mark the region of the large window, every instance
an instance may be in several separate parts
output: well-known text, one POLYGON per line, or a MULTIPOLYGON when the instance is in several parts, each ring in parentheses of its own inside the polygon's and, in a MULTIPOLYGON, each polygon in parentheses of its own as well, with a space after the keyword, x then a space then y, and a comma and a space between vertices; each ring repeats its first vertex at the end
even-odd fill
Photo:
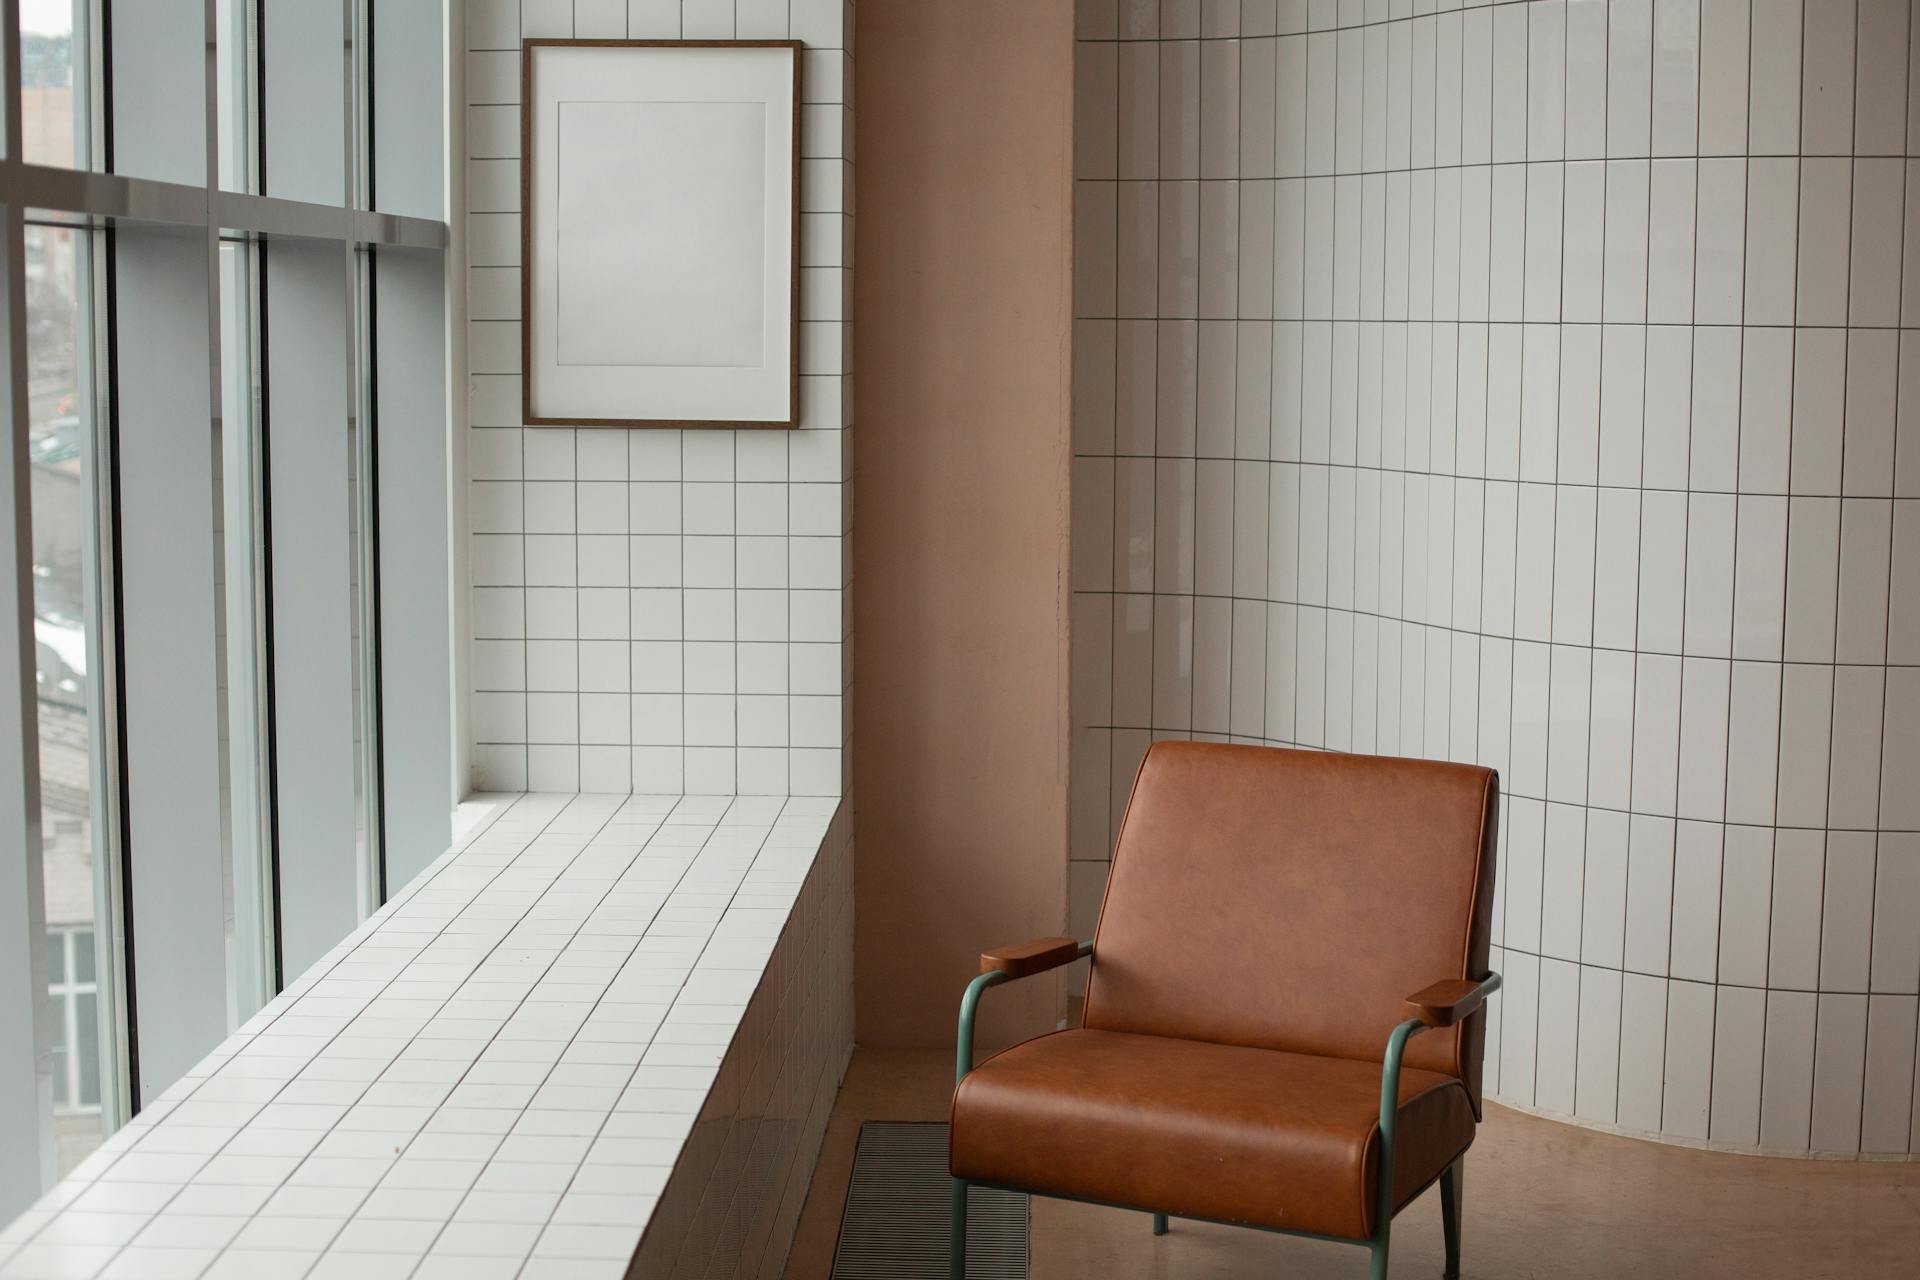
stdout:
POLYGON ((0 0, 4 56, 18 64, 0 164, 0 272, 8 445, 0 471, 0 565, 17 621, 0 629, 0 669, 16 677, 19 697, 0 698, 0 1224, 10 1219, 343 937, 444 845, 452 797, 447 638, 444 129, 420 126, 445 117, 442 5, 320 5, 301 0, 0 0), (72 169, 112 172, 118 183, 76 182, 72 169))

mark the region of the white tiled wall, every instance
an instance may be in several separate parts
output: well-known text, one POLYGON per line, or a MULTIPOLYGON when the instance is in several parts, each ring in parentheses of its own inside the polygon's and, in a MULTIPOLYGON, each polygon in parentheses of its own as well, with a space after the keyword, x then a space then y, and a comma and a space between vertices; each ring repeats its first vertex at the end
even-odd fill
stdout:
POLYGON ((1920 926, 1920 332, 1920 255, 1905 252, 1920 211, 1920 29, 1906 0, 1160 0, 1081 0, 1077 98, 1073 891, 1076 929, 1089 928, 1131 774, 1151 738, 1194 736, 1471 760, 1499 767, 1506 792, 1494 963, 1507 975, 1488 1050, 1488 1081, 1502 1099, 1601 1125, 1748 1150, 1913 1153, 1920 926))
POLYGON ((846 774, 846 635, 850 342, 852 6, 846 0, 472 0, 467 9, 467 139, 470 410, 471 715, 475 787, 498 789, 841 795, 846 774), (519 51, 521 37, 801 39, 803 43, 801 422, 799 431, 521 428, 519 367, 519 51))

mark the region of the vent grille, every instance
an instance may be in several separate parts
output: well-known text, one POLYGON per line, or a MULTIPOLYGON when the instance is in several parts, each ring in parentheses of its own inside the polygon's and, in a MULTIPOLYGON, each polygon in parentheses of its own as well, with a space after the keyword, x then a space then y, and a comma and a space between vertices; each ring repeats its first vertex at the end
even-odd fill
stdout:
MULTIPOLYGON (((832 1280, 946 1280, 952 1184, 947 1171, 948 1126, 928 1123, 867 1123, 861 1127, 832 1273, 832 1280)), ((976 1187, 969 1190, 967 1280, 1026 1280, 1029 1273, 1029 1204, 1025 1194, 976 1187)))

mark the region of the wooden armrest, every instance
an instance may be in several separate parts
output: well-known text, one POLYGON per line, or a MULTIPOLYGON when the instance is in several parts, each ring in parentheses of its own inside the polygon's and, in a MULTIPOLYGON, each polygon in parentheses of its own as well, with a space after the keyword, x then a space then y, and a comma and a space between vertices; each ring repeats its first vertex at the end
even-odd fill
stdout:
POLYGON ((1458 1024, 1482 1007, 1488 995, 1499 987, 1498 974, 1482 980, 1458 979, 1439 981, 1405 999, 1402 1017, 1419 1020, 1428 1027, 1446 1027, 1458 1024))
POLYGON ((1078 958, 1080 945, 1075 939, 1064 937, 1047 937, 1016 945, 998 948, 981 954, 980 973, 1001 972, 1011 979, 1017 979, 1068 964, 1078 958))

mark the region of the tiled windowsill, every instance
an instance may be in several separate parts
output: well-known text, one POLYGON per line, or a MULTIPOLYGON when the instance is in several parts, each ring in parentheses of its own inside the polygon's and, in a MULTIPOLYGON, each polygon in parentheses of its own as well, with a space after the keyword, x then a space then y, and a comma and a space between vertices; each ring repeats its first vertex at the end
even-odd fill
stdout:
MULTIPOLYGON (((814 797, 499 796, 495 812, 22 1216, 0 1232, 0 1277, 351 1277, 355 1280, 618 1277, 627 1272, 730 1055, 772 961, 833 824, 839 801, 814 797)), ((704 1166, 689 1199, 711 1197, 704 1166)))

